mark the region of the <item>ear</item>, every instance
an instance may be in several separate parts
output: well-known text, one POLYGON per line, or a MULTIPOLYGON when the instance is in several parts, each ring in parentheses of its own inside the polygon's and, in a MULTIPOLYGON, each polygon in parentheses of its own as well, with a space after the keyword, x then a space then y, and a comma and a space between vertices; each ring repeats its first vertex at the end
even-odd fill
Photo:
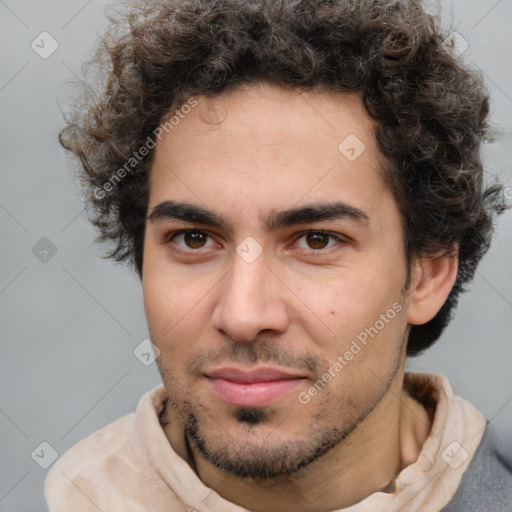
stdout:
POLYGON ((454 247, 451 251, 435 256, 420 258, 413 265, 411 272, 411 284, 409 294, 409 306, 407 316, 407 320, 409 324, 420 325, 428 322, 434 317, 443 305, 447 298, 456 280, 458 269, 458 247, 454 247))

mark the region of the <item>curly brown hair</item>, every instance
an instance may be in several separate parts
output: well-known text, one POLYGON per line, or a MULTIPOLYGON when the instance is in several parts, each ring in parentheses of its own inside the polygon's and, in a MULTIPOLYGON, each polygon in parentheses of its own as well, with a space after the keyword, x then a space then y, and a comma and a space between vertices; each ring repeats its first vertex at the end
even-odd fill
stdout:
POLYGON ((498 183, 485 186, 479 147, 488 131, 489 100, 480 74, 464 66, 450 51, 450 45, 437 17, 427 13, 420 0, 152 0, 124 3, 109 17, 111 24, 89 65, 99 86, 99 95, 87 95, 75 104, 59 137, 61 144, 80 159, 80 173, 91 222, 98 228, 100 241, 114 243, 108 255, 119 261, 129 260, 141 275, 144 232, 148 200, 148 178, 154 152, 149 144, 164 119, 196 95, 215 95, 254 81, 270 81, 284 87, 307 89, 321 86, 333 91, 359 93, 368 114, 377 122, 375 136, 379 148, 391 164, 385 173, 404 218, 404 235, 408 261, 458 246, 459 266, 457 280, 443 307, 431 322, 410 328, 407 355, 415 355, 431 345, 445 329, 463 286, 470 281, 491 240, 494 216, 506 208, 502 188, 498 183), (140 158, 139 148, 151 148, 140 158))

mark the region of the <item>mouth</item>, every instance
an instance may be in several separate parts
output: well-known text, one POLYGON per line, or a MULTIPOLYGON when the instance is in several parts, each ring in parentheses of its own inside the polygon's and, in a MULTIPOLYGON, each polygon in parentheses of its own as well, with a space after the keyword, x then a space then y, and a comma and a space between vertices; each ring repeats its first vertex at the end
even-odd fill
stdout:
POLYGON ((205 373, 205 376, 214 394, 223 401, 231 405, 239 407, 265 407, 276 403, 293 390, 304 383, 306 377, 275 368, 265 367, 249 370, 233 367, 225 367, 205 373))

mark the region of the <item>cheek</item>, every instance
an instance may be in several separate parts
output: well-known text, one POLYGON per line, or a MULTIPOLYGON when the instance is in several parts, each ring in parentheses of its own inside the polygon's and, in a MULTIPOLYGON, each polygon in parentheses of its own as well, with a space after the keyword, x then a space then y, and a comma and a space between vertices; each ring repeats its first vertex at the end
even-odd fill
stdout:
POLYGON ((183 334, 188 331, 193 331, 200 323, 197 318, 201 311, 205 288, 193 285, 193 280, 190 284, 177 277, 173 277, 167 274, 159 274, 148 272, 144 275, 143 287, 144 305, 149 328, 157 343, 169 341, 179 333, 183 334))
POLYGON ((150 331, 158 342, 163 335, 172 334, 168 331, 180 328, 182 323, 186 326, 186 321, 204 296, 208 289, 202 279, 195 278, 175 265, 171 265, 165 250, 157 245, 154 240, 150 240, 146 237, 144 256, 142 285, 145 311, 150 331))
POLYGON ((165 281, 159 279, 154 282, 149 280, 144 287, 144 300, 147 322, 152 341, 158 348, 160 352, 157 362, 159 370, 165 383, 174 382, 185 382, 182 374, 185 370, 185 362, 192 352, 201 350, 199 343, 202 338, 201 334, 205 327, 205 321, 208 321, 204 303, 198 300, 196 294, 183 292, 183 286, 176 288, 178 284, 174 281, 165 281), (181 290, 179 294, 172 291, 176 289, 181 290))
POLYGON ((297 295, 303 298, 306 305, 315 315, 302 316, 302 322, 306 327, 312 340, 330 351, 338 351, 346 349, 358 335, 378 323, 379 328, 381 324, 381 315, 385 315, 387 321, 392 315, 394 321, 386 323, 386 331, 391 324, 396 327, 403 322, 392 306, 401 303, 401 287, 398 278, 394 282, 384 275, 369 275, 369 272, 354 273, 350 272, 343 277, 339 271, 338 275, 322 281, 322 286, 318 283, 302 283, 297 295), (304 324, 306 317, 312 319, 304 324), (392 311, 386 316, 388 310, 392 311))

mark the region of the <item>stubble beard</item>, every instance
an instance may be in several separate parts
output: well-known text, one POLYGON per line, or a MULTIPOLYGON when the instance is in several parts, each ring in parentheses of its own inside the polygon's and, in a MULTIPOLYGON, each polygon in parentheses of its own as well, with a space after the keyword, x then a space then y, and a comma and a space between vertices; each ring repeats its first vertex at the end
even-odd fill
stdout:
POLYGON ((255 408, 238 408, 233 415, 240 426, 245 428, 249 435, 240 440, 233 438, 212 419, 213 427, 199 419, 189 402, 179 404, 171 400, 173 407, 178 409, 183 422, 186 438, 191 447, 214 466, 233 475, 246 479, 264 481, 293 475, 320 458, 348 437, 378 404, 380 397, 378 401, 343 428, 316 425, 314 420, 306 428, 306 433, 299 439, 272 442, 272 432, 264 436, 258 436, 258 429, 268 424, 271 414, 267 409, 255 408), (216 434, 213 425, 218 427, 216 434))
MULTIPOLYGON (((400 367, 399 353, 392 363, 386 380, 373 400, 357 415, 360 404, 354 402, 353 397, 347 397, 343 400, 325 398, 325 407, 312 416, 301 437, 297 439, 276 441, 277 436, 272 433, 279 431, 279 424, 270 429, 270 433, 264 435, 261 430, 269 425, 275 412, 268 408, 237 408, 232 415, 245 434, 242 439, 236 439, 227 432, 199 401, 196 411, 191 401, 184 400, 178 396, 169 396, 169 403, 179 415, 183 424, 186 438, 193 454, 194 450, 217 468, 245 479, 266 481, 295 474, 319 459, 348 438, 358 427, 377 407, 383 398, 387 394, 400 367), (332 413, 333 409, 344 411, 344 418, 332 413), (203 413, 204 418, 200 418, 199 410, 203 413)), ((295 420, 298 424, 304 418, 300 408, 295 420)), ((284 418, 286 422, 292 421, 291 416, 284 418)))

